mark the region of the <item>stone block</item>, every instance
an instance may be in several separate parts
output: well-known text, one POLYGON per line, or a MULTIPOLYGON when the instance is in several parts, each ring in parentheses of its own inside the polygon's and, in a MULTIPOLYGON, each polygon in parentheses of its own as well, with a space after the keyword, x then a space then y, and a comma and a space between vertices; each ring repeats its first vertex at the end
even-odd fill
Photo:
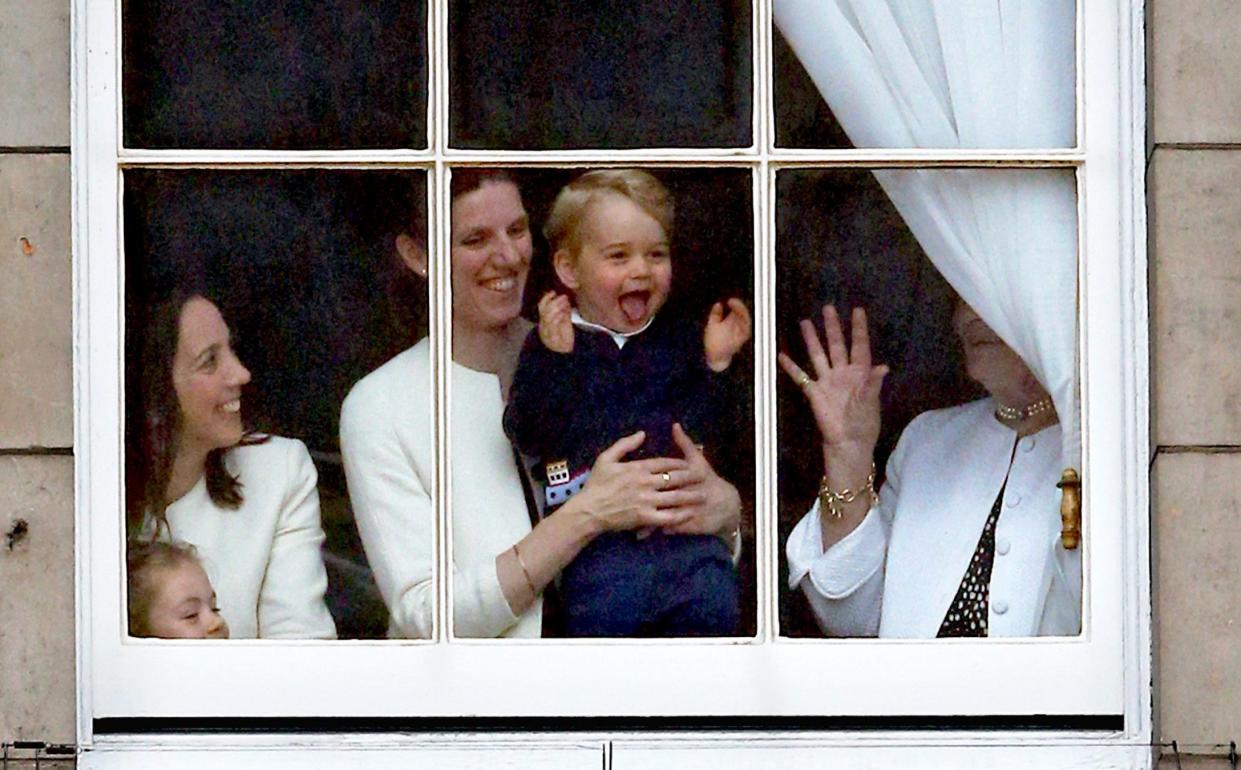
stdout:
POLYGON ((70 3, 66 0, 36 0, 32 2, 0 2, 0 146, 18 147, 39 146, 68 146, 70 142, 70 3))
POLYGON ((70 182, 69 157, 64 155, 0 155, 0 274, 5 277, 0 283, 0 448, 71 447, 73 427, 71 316, 72 312, 70 182))
MULTIPOLYGON (((1227 747, 1223 755, 1213 754, 1188 754, 1183 746, 1179 757, 1168 750, 1160 758, 1158 765, 1158 770, 1231 770, 1232 765, 1226 754, 1227 747)), ((1194 750, 1204 750, 1204 747, 1193 747, 1194 750)), ((1214 747, 1212 751, 1218 751, 1218 747, 1214 747)))
POLYGON ((1241 151, 1191 151, 1160 149, 1155 152, 1150 181, 1151 231, 1151 278, 1154 429, 1158 445, 1196 445, 1241 444, 1241 350, 1236 343, 1241 337, 1241 184, 1241 151))
POLYGON ((1152 132, 1156 143, 1220 143, 1241 141, 1241 46, 1236 45, 1237 32, 1241 27, 1241 3, 1230 0, 1148 0, 1149 55, 1150 69, 1149 76, 1152 132))
POLYGON ((1153 471, 1153 532, 1155 581, 1157 586, 1155 604, 1160 741, 1198 747, 1225 742, 1241 733, 1241 687, 1237 687, 1241 660, 1241 562, 1235 552, 1241 533, 1241 453, 1160 453, 1153 471))
POLYGON ((67 457, 0 456, 0 742, 39 740, 51 743, 75 742, 75 667, 73 459, 67 457))

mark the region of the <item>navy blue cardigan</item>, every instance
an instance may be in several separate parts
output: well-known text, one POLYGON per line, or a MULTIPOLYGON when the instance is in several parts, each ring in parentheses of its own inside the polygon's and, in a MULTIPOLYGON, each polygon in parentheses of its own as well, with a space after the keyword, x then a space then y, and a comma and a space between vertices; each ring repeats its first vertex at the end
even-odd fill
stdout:
POLYGON ((540 461, 536 474, 546 483, 545 463, 566 459, 572 476, 590 467, 598 455, 617 440, 641 429, 647 433, 643 446, 625 459, 662 456, 682 456, 671 436, 671 426, 678 421, 695 442, 710 448, 719 432, 717 421, 732 416, 723 403, 729 397, 727 373, 714 373, 706 364, 701 326, 673 317, 666 311, 657 316, 646 330, 630 338, 621 349, 607 333, 575 326, 574 350, 566 355, 545 348, 536 329, 531 331, 523 347, 504 416, 505 431, 523 455, 540 461))

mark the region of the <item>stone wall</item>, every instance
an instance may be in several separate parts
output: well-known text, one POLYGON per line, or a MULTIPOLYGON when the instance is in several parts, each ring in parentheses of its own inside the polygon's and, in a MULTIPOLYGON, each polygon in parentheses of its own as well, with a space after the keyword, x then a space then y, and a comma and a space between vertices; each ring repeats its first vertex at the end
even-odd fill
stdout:
POLYGON ((70 240, 69 7, 67 0, 0 1, 0 742, 34 739, 55 743, 75 742, 74 690, 75 679, 73 498, 72 269, 70 240))
POLYGON ((1241 720, 1241 561, 1231 553, 1241 539, 1241 305, 1241 65, 1235 38, 1241 27, 1241 3, 1225 0, 1150 0, 1148 7, 1150 138, 1148 190, 1153 367, 1153 440, 1158 448, 1152 472, 1154 567, 1157 659, 1156 698, 1160 737, 1199 752, 1240 737, 1241 720))

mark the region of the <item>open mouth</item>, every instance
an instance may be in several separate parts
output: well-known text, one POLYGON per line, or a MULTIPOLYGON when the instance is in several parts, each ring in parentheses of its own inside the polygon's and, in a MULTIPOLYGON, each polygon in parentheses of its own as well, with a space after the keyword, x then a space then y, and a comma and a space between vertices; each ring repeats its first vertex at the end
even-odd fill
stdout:
POLYGON ((637 325, 645 321, 650 305, 651 292, 646 290, 627 292, 619 296, 619 306, 627 321, 632 324, 637 325))
POLYGON ((223 404, 219 407, 222 412, 229 413, 239 413, 241 404, 239 397, 223 404))

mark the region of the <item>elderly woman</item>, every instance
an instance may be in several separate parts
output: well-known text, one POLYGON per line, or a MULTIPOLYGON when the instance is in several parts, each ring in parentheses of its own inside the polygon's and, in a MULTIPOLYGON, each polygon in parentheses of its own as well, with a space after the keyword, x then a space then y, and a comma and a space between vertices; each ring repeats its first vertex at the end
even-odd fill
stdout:
POLYGON ((847 346, 837 313, 830 304, 823 309, 825 348, 810 320, 800 324, 814 377, 783 353, 779 366, 801 387, 821 435, 824 473, 817 502, 796 526, 786 543, 790 588, 802 588, 823 631, 830 636, 912 637, 1074 635, 1080 629, 1080 606, 1061 564, 1058 474, 1062 438, 1051 398, 1023 361, 965 303, 958 303, 951 321, 963 347, 967 374, 988 390, 989 398, 920 415, 906 427, 888 463, 884 487, 875 494, 874 449, 880 426, 879 390, 888 368, 872 363, 865 312, 853 310, 851 346, 847 346))
POLYGON ((130 536, 138 541, 165 538, 193 545, 213 578, 220 611, 235 638, 335 638, 335 627, 324 601, 327 579, 319 548, 323 542, 315 469, 305 446, 297 440, 251 433, 243 428, 241 390, 251 376, 232 349, 229 330, 216 305, 199 294, 179 293, 154 308, 143 338, 140 436, 128 450, 127 486, 130 536))
MULTIPOLYGON (((532 326, 519 314, 533 249, 528 218, 514 180, 502 171, 461 169, 452 172, 451 246, 453 347, 450 374, 453 391, 450 417, 453 529, 454 632, 465 637, 537 637, 543 633, 543 592, 584 547, 602 532, 654 527, 694 533, 733 533, 739 519, 740 501, 736 489, 720 478, 683 433, 677 439, 685 458, 652 458, 624 463, 621 459, 644 442, 641 432, 619 440, 598 457, 586 487, 554 513, 540 518, 529 483, 502 429, 502 414, 521 346, 532 326)), ((390 636, 425 638, 431 636, 435 591, 432 574, 435 517, 431 497, 434 444, 430 342, 424 339, 368 375, 353 388, 341 410, 341 444, 350 495, 363 544, 391 617, 390 636)), ((409 270, 426 277, 427 253, 417 237, 402 234, 396 248, 409 270)))

